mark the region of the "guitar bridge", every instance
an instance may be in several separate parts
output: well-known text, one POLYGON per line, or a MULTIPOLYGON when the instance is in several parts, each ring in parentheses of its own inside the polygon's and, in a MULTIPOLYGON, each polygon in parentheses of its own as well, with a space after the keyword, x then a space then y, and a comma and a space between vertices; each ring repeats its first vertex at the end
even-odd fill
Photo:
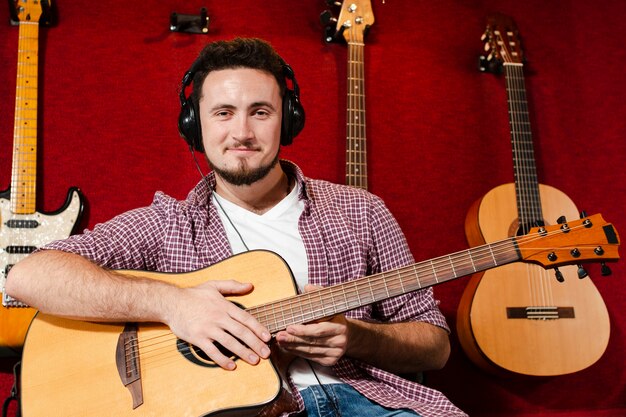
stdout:
POLYGON ((116 349, 116 364, 122 383, 126 386, 130 393, 133 401, 133 410, 143 404, 143 397, 142 390, 137 331, 137 325, 133 323, 127 323, 119 337, 116 349))
POLYGON ((507 307, 507 318, 512 319, 521 319, 544 320, 552 320, 566 318, 575 318, 574 309, 573 307, 542 306, 541 306, 530 306, 526 307, 507 307))
MULTIPOLYGON (((8 308, 24 308, 29 306, 26 304, 10 296, 5 292, 4 286, 3 284, 1 289, 2 293, 2 306, 8 308)), ((8 264, 5 268, 4 272, 3 281, 8 275, 8 273, 13 266, 13 264, 8 264)))

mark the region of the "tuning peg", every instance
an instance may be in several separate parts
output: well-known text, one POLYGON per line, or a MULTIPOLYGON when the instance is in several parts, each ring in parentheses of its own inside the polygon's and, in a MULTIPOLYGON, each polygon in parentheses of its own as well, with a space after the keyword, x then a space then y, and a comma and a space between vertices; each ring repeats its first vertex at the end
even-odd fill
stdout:
POLYGON ((577 273, 579 278, 582 279, 588 276, 588 274, 586 270, 585 270, 579 263, 577 273))
POLYGON ((601 275, 604 276, 608 276, 612 274, 612 270, 604 263, 606 262, 602 262, 601 265, 601 275))
POLYGON ((322 25, 327 26, 333 24, 337 22, 337 18, 335 18, 329 10, 324 10, 320 15, 320 21, 322 25))
POLYGON ((481 72, 486 72, 487 70, 487 64, 486 57, 482 55, 479 57, 478 67, 481 72))
POLYGON ((563 275, 558 268, 554 268, 555 270, 555 275, 558 282, 564 282, 564 279, 563 275))
POLYGON ((580 219, 586 218, 587 216, 587 212, 583 210, 584 211, 581 211, 580 215, 580 219))
POLYGON ((559 224, 563 224, 567 221, 565 216, 561 215, 563 216, 561 216, 557 219, 557 223, 559 224))

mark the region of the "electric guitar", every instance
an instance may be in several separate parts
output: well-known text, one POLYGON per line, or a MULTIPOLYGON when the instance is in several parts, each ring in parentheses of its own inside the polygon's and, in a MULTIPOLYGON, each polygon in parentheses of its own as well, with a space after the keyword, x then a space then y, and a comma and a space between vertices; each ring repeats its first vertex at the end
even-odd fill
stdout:
POLYGON ((44 6, 49 7, 49 3, 35 0, 20 0, 17 4, 16 16, 19 20, 19 34, 14 135, 11 186, 0 194, 0 288, 2 292, 2 305, 0 309, 0 348, 8 348, 11 352, 22 347, 27 329, 36 311, 4 293, 6 276, 13 265, 40 246, 53 240, 67 237, 76 225, 82 211, 82 196, 77 188, 71 188, 63 207, 56 212, 44 214, 36 212, 37 140, 38 66, 38 40, 40 20, 44 6))
POLYGON ((368 189, 367 166, 367 149, 365 108, 364 55, 364 38, 367 31, 375 21, 370 1, 365 1, 344 1, 339 14, 333 36, 327 36, 326 40, 331 41, 341 36, 346 42, 348 46, 347 93, 346 142, 346 184, 351 186, 368 189))
MULTIPOLYGON (((236 371, 225 371, 214 363, 196 347, 178 339, 165 325, 154 323, 97 323, 58 318, 39 312, 33 321, 28 332, 22 359, 22 414, 26 417, 48 416, 52 413, 63 416, 161 416, 165 415, 188 416, 267 416, 282 388, 279 373, 271 360, 262 360, 256 367, 239 360, 236 371)), ((550 268, 573 263, 614 261, 618 259, 619 236, 613 225, 606 223, 600 214, 560 225, 534 228, 527 235, 509 238, 315 291, 298 295, 291 271, 282 258, 270 251, 245 252, 201 270, 180 274, 128 271, 124 273, 187 287, 229 276, 254 285, 253 293, 230 298, 275 334, 291 324, 314 322, 368 304, 449 281, 479 271, 519 261, 538 264, 550 268)))
MULTIPOLYGON (((590 366, 602 356, 608 344, 610 329, 609 316, 602 297, 583 269, 572 266, 563 267, 557 276, 533 264, 512 264, 482 273, 474 274, 464 292, 457 313, 457 330, 461 344, 470 359, 485 370, 497 374, 520 374, 538 376, 551 376, 572 373, 590 366)), ((498 14, 490 16, 483 39, 488 56, 484 58, 485 70, 504 70, 508 103, 515 178, 515 184, 505 184, 493 189, 475 203, 468 212, 465 224, 467 239, 472 246, 527 232, 533 226, 554 221, 563 214, 569 219, 578 218, 580 213, 570 198, 558 189, 538 182, 523 74, 524 60, 517 29, 512 18, 498 14)))

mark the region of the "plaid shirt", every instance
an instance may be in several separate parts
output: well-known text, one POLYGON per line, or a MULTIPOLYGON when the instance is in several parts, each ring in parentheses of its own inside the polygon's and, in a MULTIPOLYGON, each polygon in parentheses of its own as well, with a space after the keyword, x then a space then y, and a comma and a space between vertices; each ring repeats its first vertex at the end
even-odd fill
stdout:
MULTIPOLYGON (((49 244, 44 248, 62 250, 80 254, 103 266, 113 269, 136 269, 176 273, 192 271, 211 265, 233 255, 216 208, 210 201, 207 183, 212 189, 215 185, 215 176, 210 172, 205 181, 201 181, 189 194, 185 201, 179 201, 160 192, 156 193, 152 205, 122 214, 81 234, 49 244)), ((307 253, 309 282, 316 285, 329 286, 376 273, 398 268, 414 262, 404 236, 397 223, 380 198, 364 190, 306 178, 297 166, 287 161, 281 161, 282 168, 300 183, 301 189, 299 197, 306 204, 298 226, 307 253)), ((359 361, 344 357, 333 368, 338 377, 372 400, 386 407, 411 409, 423 416, 465 416, 442 393, 359 361)), ((346 317, 382 322, 422 321, 450 330, 429 288, 355 309, 346 313, 346 317)), ((295 391, 301 409, 304 405, 301 396, 295 391)))

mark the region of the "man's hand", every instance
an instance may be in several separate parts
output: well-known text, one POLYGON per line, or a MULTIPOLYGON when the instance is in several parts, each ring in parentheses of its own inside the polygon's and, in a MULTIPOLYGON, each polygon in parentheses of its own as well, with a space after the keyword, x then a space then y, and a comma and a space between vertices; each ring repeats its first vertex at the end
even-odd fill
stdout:
MULTIPOLYGON (((338 315, 327 321, 311 324, 291 325, 287 327, 285 331, 277 333, 276 340, 282 349, 291 354, 311 360, 325 366, 331 366, 337 363, 342 356, 346 353, 347 345, 349 338, 349 321, 342 315, 338 315)), ((307 285, 304 292, 309 292, 319 288, 312 285, 307 285)))
POLYGON ((218 365, 224 369, 231 370, 236 368, 235 361, 220 351, 215 343, 219 343, 223 347, 246 362, 254 365, 258 363, 261 358, 269 358, 270 350, 267 344, 271 337, 268 330, 257 321, 254 317, 225 298, 225 296, 242 295, 249 293, 253 288, 252 284, 239 282, 232 280, 226 281, 209 281, 194 287, 180 289, 172 306, 168 313, 166 322, 174 333, 182 339, 200 348, 218 365))

